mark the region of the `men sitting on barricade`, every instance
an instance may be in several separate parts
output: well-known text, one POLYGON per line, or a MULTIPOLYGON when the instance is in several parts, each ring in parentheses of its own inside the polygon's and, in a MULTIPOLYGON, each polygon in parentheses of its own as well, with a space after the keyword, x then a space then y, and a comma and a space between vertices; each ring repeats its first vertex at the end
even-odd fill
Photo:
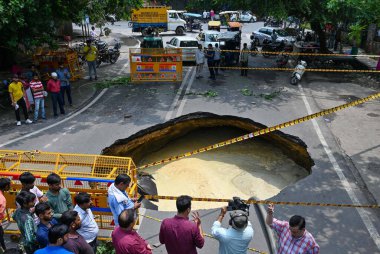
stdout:
POLYGON ((238 210, 231 212, 230 217, 229 223, 230 227, 227 229, 222 227, 222 221, 224 217, 227 212, 227 207, 222 207, 219 215, 217 219, 213 224, 211 231, 211 233, 219 242, 219 254, 240 254, 247 253, 247 249, 249 244, 253 237, 254 231, 251 224, 248 219, 248 214, 246 211, 238 210))
MULTIPOLYGON (((43 195, 43 192, 36 186, 35 185, 35 179, 34 175, 29 172, 24 172, 19 176, 19 180, 21 183, 22 187, 21 191, 28 191, 34 194, 36 197, 34 202, 35 204, 34 206, 38 204, 40 202, 47 201, 47 197, 43 195)), ((32 207, 31 212, 34 213, 34 207, 32 207)), ((38 223, 38 219, 39 218, 35 219, 37 225, 38 223)), ((20 206, 16 201, 17 207, 21 207, 20 206)))
POLYGON ((305 228, 306 223, 304 217, 297 215, 295 215, 290 218, 289 222, 285 221, 281 221, 274 218, 273 219, 274 207, 271 203, 267 210, 266 224, 270 226, 277 233, 278 239, 278 254, 289 254, 298 253, 319 254, 319 246, 311 234, 305 228))
POLYGON ((159 239, 161 243, 165 245, 168 254, 185 253, 191 254, 193 253, 197 253, 196 247, 201 249, 204 245, 204 240, 202 227, 200 218, 198 212, 193 212, 193 221, 189 221, 189 217, 191 210, 191 196, 184 196, 177 197, 176 204, 177 210, 177 214, 172 218, 164 219, 162 222, 159 235, 159 239))
MULTIPOLYGON (((9 191, 10 189, 11 182, 9 178, 0 178, 0 222, 4 220, 6 215, 6 199, 4 196, 4 192, 9 191)), ((3 250, 6 250, 6 248, 4 240, 4 230, 1 223, 0 224, 0 243, 3 250)))
POLYGON ((93 248, 87 243, 83 236, 78 233, 77 230, 81 228, 81 219, 77 211, 74 211, 70 210, 65 212, 64 212, 61 217, 61 222, 69 227, 69 232, 67 241, 63 246, 63 247, 72 252, 76 254, 94 254, 93 248))
POLYGON ((132 208, 136 209, 140 207, 142 203, 135 202, 138 200, 134 198, 130 198, 126 192, 126 191, 129 186, 131 182, 131 178, 126 174, 119 174, 116 178, 114 182, 109 186, 108 191, 108 203, 110 208, 113 215, 114 221, 115 226, 119 225, 118 221, 118 217, 123 210, 132 208))
POLYGON ((152 254, 152 248, 133 228, 136 222, 135 211, 134 209, 125 209, 118 217, 119 226, 116 227, 112 233, 112 241, 115 248, 116 254, 152 254))
POLYGON ((76 207, 75 205, 74 211, 77 211, 80 218, 81 223, 81 227, 77 229, 78 233, 83 236, 86 241, 92 248, 95 254, 97 249, 97 237, 99 230, 99 228, 95 220, 95 218, 90 208, 94 205, 92 202, 91 197, 88 193, 80 192, 75 197, 76 207))
POLYGON ((39 223, 37 227, 36 237, 40 248, 43 248, 47 246, 49 242, 48 239, 48 230, 54 225, 58 224, 57 220, 53 217, 53 212, 51 208, 47 202, 42 202, 38 204, 37 204, 35 208, 35 213, 38 217, 40 222, 39 223))
POLYGON ((30 209, 34 207, 36 196, 32 193, 28 191, 21 191, 16 198, 16 202, 21 206, 15 212, 12 217, 17 223, 17 225, 21 233, 22 238, 22 242, 24 249, 27 254, 33 254, 38 248, 38 243, 36 239, 36 225, 32 216, 30 209))
POLYGON ((36 251, 35 254, 74 254, 74 253, 67 250, 62 246, 67 240, 68 235, 69 231, 67 226, 63 224, 58 224, 49 229, 48 237, 49 239, 49 245, 46 247, 42 249, 36 251))
POLYGON ((59 218, 61 217, 62 213, 68 210, 72 210, 73 206, 71 197, 70 192, 67 188, 61 188, 61 178, 58 174, 52 173, 47 177, 47 183, 49 187, 49 189, 46 194, 49 203, 54 212, 54 218, 60 219, 59 218))

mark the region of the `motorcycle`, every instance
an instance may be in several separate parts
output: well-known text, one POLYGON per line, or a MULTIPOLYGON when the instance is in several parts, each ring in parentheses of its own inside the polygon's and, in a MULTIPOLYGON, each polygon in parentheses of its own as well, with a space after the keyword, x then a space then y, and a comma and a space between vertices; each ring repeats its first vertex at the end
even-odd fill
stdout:
POLYGON ((306 62, 301 60, 302 61, 299 61, 292 74, 291 79, 290 81, 291 85, 297 85, 298 83, 301 79, 306 69, 307 65, 307 63, 306 62))
POLYGON ((257 38, 253 35, 250 36, 251 41, 250 48, 250 54, 251 56, 255 56, 257 55, 259 51, 257 47, 257 46, 259 43, 259 39, 257 38))
POLYGON ((113 64, 117 61, 120 55, 121 42, 117 41, 113 48, 109 48, 103 49, 98 51, 98 57, 96 61, 96 67, 99 67, 102 62, 104 63, 108 63, 113 64))
POLYGON ((262 53, 264 57, 269 57, 273 54, 266 52, 281 52, 283 51, 288 52, 292 52, 292 50, 293 50, 291 45, 286 45, 284 41, 278 42, 271 42, 267 39, 264 39, 263 43, 262 52, 264 53, 262 53))
POLYGON ((278 55, 276 61, 277 67, 281 68, 285 67, 289 60, 289 55, 287 54, 283 51, 283 52, 278 55))

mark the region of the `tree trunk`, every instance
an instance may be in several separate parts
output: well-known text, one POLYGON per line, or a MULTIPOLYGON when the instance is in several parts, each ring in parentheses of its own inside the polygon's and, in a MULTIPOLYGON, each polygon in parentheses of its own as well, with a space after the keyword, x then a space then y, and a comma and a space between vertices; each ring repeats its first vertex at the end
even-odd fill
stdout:
POLYGON ((373 42, 376 35, 376 24, 370 24, 368 27, 367 37, 366 39, 366 43, 365 47, 367 52, 373 53, 372 50, 373 46, 373 42))
POLYGON ((319 22, 315 21, 314 21, 312 22, 311 23, 311 28, 315 31, 319 38, 320 48, 321 53, 327 53, 328 51, 327 45, 326 42, 326 35, 321 26, 319 22))

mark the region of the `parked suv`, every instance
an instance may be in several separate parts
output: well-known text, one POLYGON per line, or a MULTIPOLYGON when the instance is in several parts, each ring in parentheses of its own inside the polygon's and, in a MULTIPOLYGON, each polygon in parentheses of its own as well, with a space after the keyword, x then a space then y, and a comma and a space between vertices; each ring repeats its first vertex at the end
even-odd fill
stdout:
POLYGON ((270 41, 272 40, 271 34, 272 36, 273 31, 276 31, 277 37, 276 42, 280 42, 284 41, 287 44, 291 44, 295 42, 296 41, 296 37, 292 36, 289 35, 285 30, 277 28, 269 27, 263 27, 258 30, 253 32, 252 35, 256 38, 259 45, 262 45, 264 40, 267 39, 270 41))

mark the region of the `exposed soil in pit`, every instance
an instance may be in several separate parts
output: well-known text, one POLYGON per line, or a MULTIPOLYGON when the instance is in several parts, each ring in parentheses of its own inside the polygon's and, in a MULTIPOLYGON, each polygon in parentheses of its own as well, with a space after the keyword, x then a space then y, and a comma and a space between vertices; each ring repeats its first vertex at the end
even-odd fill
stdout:
MULTIPOLYGON (((285 187, 296 182, 309 174, 313 163, 306 150, 306 145, 296 137, 277 131, 273 133, 257 138, 244 141, 169 163, 145 169, 144 172, 150 173, 155 179, 159 195, 165 195, 176 196, 186 194, 195 197, 228 198, 239 196, 245 200, 253 196, 262 199, 267 199, 277 194, 285 187)), ((103 150, 104 155, 131 156, 137 165, 141 165, 216 143, 266 127, 249 119, 230 116, 222 116, 206 113, 193 113, 147 129, 139 132, 126 139, 116 141, 112 146, 103 150)), ((193 202, 193 209, 201 209, 222 207, 222 203, 193 202)), ((160 210, 176 210, 174 201, 161 200, 156 203, 160 210)))
MULTIPOLYGON (((285 187, 307 176, 309 172, 281 152, 281 150, 261 139, 249 140, 231 145, 166 164, 149 168, 144 171, 152 174, 156 181, 158 194, 174 196, 184 194, 196 197, 221 198, 232 198, 232 196, 238 196, 244 199, 254 196, 260 199, 266 199, 276 195, 285 187)), ((214 127, 216 128, 200 129, 192 132, 168 144, 162 149, 144 157, 142 164, 158 160, 183 152, 192 150, 207 145, 245 134, 242 130, 228 127, 214 127)), ((221 203, 193 202, 193 209, 200 209, 222 207, 221 203)), ((157 204, 160 210, 167 210, 172 211, 176 209, 174 201, 160 200, 157 204)))

